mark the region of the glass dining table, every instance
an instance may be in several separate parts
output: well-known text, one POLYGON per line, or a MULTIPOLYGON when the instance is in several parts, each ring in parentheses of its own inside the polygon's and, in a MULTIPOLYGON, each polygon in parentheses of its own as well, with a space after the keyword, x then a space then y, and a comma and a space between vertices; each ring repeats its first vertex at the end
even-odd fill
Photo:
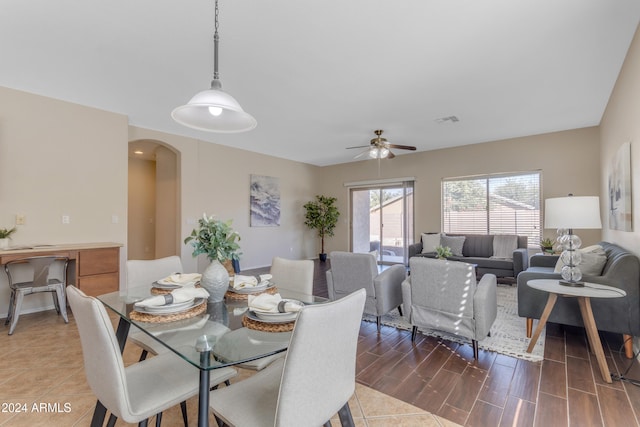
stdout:
MULTIPOLYGON (((119 316, 116 335, 122 352, 132 325, 141 332, 136 331, 136 340, 148 342, 157 347, 162 345, 199 370, 199 392, 198 427, 209 426, 209 392, 210 372, 215 369, 249 362, 286 351, 292 332, 272 332, 243 326, 243 317, 253 315, 248 309, 247 299, 239 295, 235 298, 226 298, 221 302, 208 302, 206 311, 191 318, 161 322, 150 322, 131 319, 135 303, 152 295, 150 286, 146 285, 101 295, 97 297, 105 306, 119 316)), ((283 298, 299 300, 306 305, 329 301, 325 298, 278 288, 278 292, 283 298)), ((101 426, 106 415, 106 408, 98 401, 95 408, 91 426, 101 426)))

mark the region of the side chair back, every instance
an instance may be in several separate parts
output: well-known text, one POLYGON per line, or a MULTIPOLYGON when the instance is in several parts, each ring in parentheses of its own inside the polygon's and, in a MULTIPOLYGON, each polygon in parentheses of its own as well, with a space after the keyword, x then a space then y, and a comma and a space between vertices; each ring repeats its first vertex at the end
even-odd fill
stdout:
POLYGON ((272 261, 270 272, 273 276, 273 280, 278 289, 285 289, 302 293, 309 295, 313 295, 314 263, 312 260, 292 260, 279 257, 274 257, 272 261))
POLYGON ((155 281, 176 273, 183 273, 183 269, 180 257, 176 256, 167 257, 151 260, 129 260, 126 262, 127 282, 128 286, 142 286, 146 285, 150 286, 155 281))

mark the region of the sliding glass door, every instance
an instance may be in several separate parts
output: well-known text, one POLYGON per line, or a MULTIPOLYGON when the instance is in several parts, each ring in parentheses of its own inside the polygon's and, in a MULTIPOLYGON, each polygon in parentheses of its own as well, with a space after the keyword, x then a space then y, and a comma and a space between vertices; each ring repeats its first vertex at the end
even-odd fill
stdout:
POLYGON ((370 252, 376 249, 379 263, 384 264, 407 263, 408 246, 413 242, 413 181, 408 181, 393 185, 364 187, 351 189, 351 247, 353 252, 370 252))

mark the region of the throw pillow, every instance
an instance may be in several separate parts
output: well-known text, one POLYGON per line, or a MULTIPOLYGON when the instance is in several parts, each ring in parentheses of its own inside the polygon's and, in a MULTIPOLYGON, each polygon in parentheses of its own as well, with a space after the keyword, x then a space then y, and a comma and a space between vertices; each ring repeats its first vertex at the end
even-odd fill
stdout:
POLYGON ((466 238, 465 236, 450 236, 442 235, 440 238, 440 245, 444 247, 449 247, 451 250, 453 256, 463 256, 462 252, 463 248, 464 242, 466 238))
POLYGON ((518 241, 518 236, 514 235, 495 235, 493 241, 493 256, 490 258, 512 259, 514 250, 517 248, 518 241))
MULTIPOLYGON (((581 262, 578 267, 584 276, 600 276, 607 260, 606 253, 600 245, 593 245, 578 250, 581 254, 581 262)), ((554 271, 556 273, 560 273, 564 264, 560 257, 556 264, 554 271)))
POLYGON ((435 248, 440 245, 440 240, 441 238, 440 233, 422 233, 422 253, 431 253, 435 252, 435 248))

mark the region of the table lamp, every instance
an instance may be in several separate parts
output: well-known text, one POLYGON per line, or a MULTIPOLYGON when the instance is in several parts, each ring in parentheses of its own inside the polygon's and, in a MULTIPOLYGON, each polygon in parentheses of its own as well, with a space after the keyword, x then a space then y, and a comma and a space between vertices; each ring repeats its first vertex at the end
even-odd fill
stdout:
POLYGON ((581 261, 581 254, 578 250, 582 243, 581 239, 573 233, 573 229, 598 229, 602 227, 600 215, 599 198, 595 196, 574 196, 570 194, 566 197, 545 199, 545 228, 558 228, 558 235, 557 240, 563 250, 560 257, 564 265, 561 272, 563 280, 559 280, 561 285, 579 287, 585 284, 581 282, 582 274, 578 266, 581 261))

